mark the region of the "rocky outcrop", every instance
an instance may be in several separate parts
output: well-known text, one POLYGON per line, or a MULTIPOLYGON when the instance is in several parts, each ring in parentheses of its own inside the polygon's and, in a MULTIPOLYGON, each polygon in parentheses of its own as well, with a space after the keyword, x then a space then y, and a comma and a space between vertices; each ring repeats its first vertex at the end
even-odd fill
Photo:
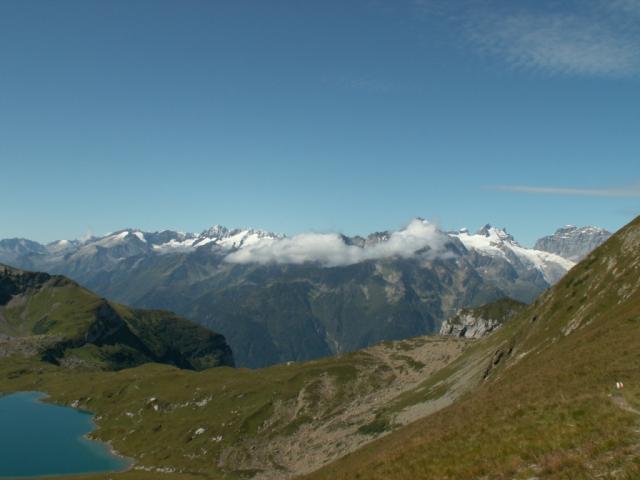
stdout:
POLYGON ((496 319, 486 319, 467 313, 466 314, 459 311, 457 315, 443 322, 440 332, 441 335, 469 338, 480 338, 491 332, 502 324, 496 319))
POLYGON ((440 331, 440 335, 477 339, 489 334, 501 326, 507 321, 512 318, 524 308, 525 304, 507 298, 476 308, 467 308, 459 309, 456 314, 443 322, 440 331))

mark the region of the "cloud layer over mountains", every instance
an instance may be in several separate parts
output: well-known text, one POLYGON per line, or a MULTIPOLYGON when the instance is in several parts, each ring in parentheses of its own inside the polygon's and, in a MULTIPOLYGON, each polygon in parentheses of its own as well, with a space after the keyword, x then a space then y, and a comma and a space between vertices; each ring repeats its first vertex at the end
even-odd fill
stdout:
POLYGON ((422 219, 413 219, 405 229, 390 233, 388 239, 375 243, 368 243, 364 246, 350 245, 340 235, 332 233, 308 233, 282 238, 274 238, 251 245, 245 246, 227 256, 225 260, 230 263, 289 264, 298 264, 313 262, 329 267, 350 265, 364 261, 395 257, 407 258, 419 253, 428 258, 448 255, 445 246, 451 239, 433 224, 422 219))

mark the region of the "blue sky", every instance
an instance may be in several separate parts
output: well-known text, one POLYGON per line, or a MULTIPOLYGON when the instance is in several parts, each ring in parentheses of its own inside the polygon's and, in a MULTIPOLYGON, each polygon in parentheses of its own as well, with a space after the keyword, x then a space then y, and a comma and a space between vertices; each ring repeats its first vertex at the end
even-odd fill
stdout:
POLYGON ((416 215, 439 222, 443 228, 478 227, 487 222, 506 227, 525 245, 565 224, 594 224, 616 230, 640 211, 640 0, 521 1, 431 0, 276 1, 114 0, 43 1, 5 0, 0 5, 0 238, 19 236, 43 241, 104 233, 122 228, 201 230, 213 224, 257 227, 289 234, 304 231, 343 231, 350 234, 400 227, 416 215))

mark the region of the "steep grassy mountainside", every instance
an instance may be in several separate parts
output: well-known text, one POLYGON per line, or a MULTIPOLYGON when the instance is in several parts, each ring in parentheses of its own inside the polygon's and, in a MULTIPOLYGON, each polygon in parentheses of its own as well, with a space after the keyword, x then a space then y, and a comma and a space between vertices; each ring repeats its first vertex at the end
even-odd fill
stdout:
POLYGON ((491 356, 481 367, 483 382, 477 389, 454 404, 370 444, 353 454, 305 478, 314 479, 389 479, 544 478, 570 479, 583 478, 640 478, 640 280, 640 221, 639 217, 617 233, 576 267, 559 283, 497 332, 476 344, 450 366, 432 378, 433 386, 424 393, 434 395, 446 394, 450 380, 468 360, 467 356, 484 349, 491 356), (616 381, 624 382, 624 389, 616 389, 616 381))
POLYGON ((459 309, 456 314, 444 321, 440 330, 440 334, 470 338, 480 338, 492 332, 509 320, 513 318, 525 308, 526 304, 508 298, 504 298, 479 307, 459 309))
POLYGON ((18 354, 37 357, 50 362, 70 367, 117 369, 135 366, 147 362, 169 363, 183 368, 200 369, 223 365, 233 365, 232 354, 223 337, 169 312, 131 309, 105 300, 64 277, 24 271, 0 265, 0 357, 18 354))
MULTIPOLYGON (((146 364, 136 368, 110 372, 67 369, 32 359, 16 357, 0 359, 0 391, 36 390, 48 392, 52 401, 78 407, 96 412, 96 437, 109 442, 117 451, 134 459, 136 465, 127 473, 88 476, 88 478, 159 479, 283 479, 314 470, 411 420, 411 416, 389 423, 376 413, 421 386, 432 374, 453 361, 473 343, 469 340, 439 337, 421 337, 405 341, 389 342, 357 352, 309 362, 285 364, 258 370, 218 368, 197 372, 156 364, 146 364)), ((403 399, 404 410, 415 416, 424 416, 431 410, 403 399)))

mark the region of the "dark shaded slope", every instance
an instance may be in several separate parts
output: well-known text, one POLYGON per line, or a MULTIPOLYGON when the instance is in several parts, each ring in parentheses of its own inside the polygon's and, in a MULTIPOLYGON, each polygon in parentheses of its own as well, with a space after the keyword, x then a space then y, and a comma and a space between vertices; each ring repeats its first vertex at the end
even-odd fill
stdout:
MULTIPOLYGON (((348 266, 324 268, 313 265, 258 267, 233 266, 223 279, 213 278, 202 282, 193 289, 204 292, 180 308, 180 312, 218 331, 223 331, 234 351, 239 365, 257 367, 294 360, 299 361, 356 350, 386 340, 395 340, 437 332, 444 313, 463 305, 479 305, 503 296, 502 291, 484 281, 473 268, 454 259, 417 262, 413 259, 392 259, 387 261, 370 261, 348 266)), ((161 300, 159 294, 151 294, 144 300, 151 306, 161 300)))

